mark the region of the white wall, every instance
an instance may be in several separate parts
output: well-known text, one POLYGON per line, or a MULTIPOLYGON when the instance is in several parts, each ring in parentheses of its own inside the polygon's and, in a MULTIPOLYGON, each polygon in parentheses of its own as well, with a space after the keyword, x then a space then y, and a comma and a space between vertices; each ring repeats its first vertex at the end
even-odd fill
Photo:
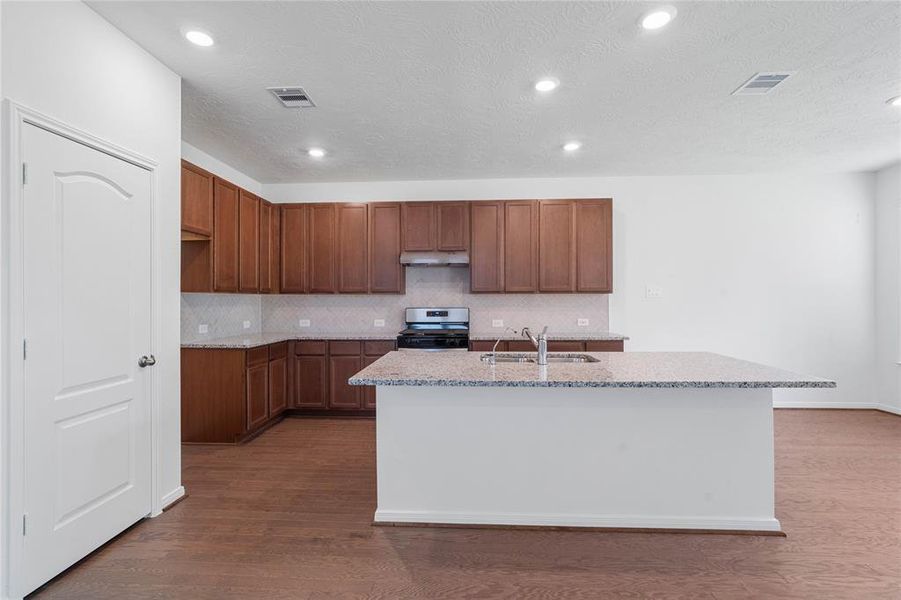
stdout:
POLYGON ((901 325, 901 248, 901 162, 879 171, 876 175, 876 378, 876 401, 882 409, 901 414, 901 325))
POLYGON ((262 184, 231 166, 195 147, 183 141, 181 143, 181 155, 183 159, 239 186, 257 195, 262 195, 262 184))
POLYGON ((158 358, 162 387, 155 391, 161 400, 162 443, 159 470, 161 498, 171 498, 181 490, 179 351, 180 233, 180 78, 81 2, 1 2, 2 19, 2 85, 2 94, 8 99, 154 160, 160 165, 157 170, 160 248, 157 257, 162 274, 161 309, 162 341, 153 351, 158 358))
POLYGON ((629 350, 708 350, 838 380, 838 389, 777 391, 778 405, 872 406, 874 365, 874 178, 872 174, 641 177, 291 184, 263 185, 263 195, 275 202, 392 200, 614 197, 614 289, 610 309, 610 329, 631 337, 629 350), (646 285, 662 287, 663 298, 645 298, 646 285))

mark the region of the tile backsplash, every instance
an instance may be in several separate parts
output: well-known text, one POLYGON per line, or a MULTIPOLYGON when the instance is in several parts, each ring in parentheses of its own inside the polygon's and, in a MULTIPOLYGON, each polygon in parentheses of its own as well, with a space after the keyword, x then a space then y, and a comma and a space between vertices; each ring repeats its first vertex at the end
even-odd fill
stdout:
POLYGON ((500 332, 492 326, 492 320, 501 319, 505 326, 520 328, 527 325, 534 327, 547 325, 552 333, 578 333, 607 332, 609 324, 608 296, 604 294, 470 294, 469 289, 469 270, 465 268, 408 268, 406 275, 406 295, 280 295, 182 294, 182 340, 186 341, 264 331, 269 332, 297 331, 312 334, 323 333, 396 334, 403 326, 403 309, 409 306, 462 306, 471 308, 471 329, 474 334, 500 332), (209 324, 209 332, 203 336, 197 332, 200 323, 209 324), (242 329, 243 320, 251 320, 251 329, 242 329), (578 326, 578 319, 588 319, 589 326, 578 326), (310 321, 308 327, 299 327, 301 319, 310 321), (375 320, 384 320, 384 327, 375 327, 375 320))

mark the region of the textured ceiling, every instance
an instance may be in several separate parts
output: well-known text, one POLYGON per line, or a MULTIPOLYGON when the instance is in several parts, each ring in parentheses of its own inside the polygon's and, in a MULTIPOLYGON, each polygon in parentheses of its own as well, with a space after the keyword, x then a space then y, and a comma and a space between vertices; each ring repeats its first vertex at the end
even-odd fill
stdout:
POLYGON ((901 93, 901 2, 677 2, 678 18, 664 30, 645 33, 637 23, 652 4, 627 2, 93 2, 89 5, 183 77, 183 139, 265 183, 288 182, 617 175, 740 173, 779 170, 868 170, 901 158, 901 110, 886 105, 884 100, 901 93), (730 96, 732 91, 757 71, 784 71, 798 72, 767 96, 730 96), (313 110, 284 109, 264 88, 278 85, 303 85, 319 106, 313 110), (184 40, 180 31, 192 27, 208 30, 218 42, 213 48, 196 48, 184 40), (560 79, 558 91, 543 97, 532 89, 535 79, 548 74, 560 79), (580 139, 585 146, 573 155, 564 155, 559 146, 568 139, 580 139), (323 146, 330 154, 319 162, 304 154, 309 146, 323 146))

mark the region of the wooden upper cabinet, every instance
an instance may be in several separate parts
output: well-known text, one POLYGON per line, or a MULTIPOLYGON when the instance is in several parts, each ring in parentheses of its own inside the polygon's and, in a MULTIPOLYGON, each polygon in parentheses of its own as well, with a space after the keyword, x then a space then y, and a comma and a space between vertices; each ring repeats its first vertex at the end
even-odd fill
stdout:
POLYGON ((469 238, 470 232, 469 221, 470 213, 469 202, 439 202, 435 205, 436 224, 435 228, 437 239, 436 243, 438 251, 464 251, 469 249, 469 238))
POLYGON ((539 205, 539 292, 573 292, 576 288, 576 202, 569 200, 540 200, 539 205))
POLYGON ((213 244, 213 290, 217 292, 237 292, 239 285, 239 191, 237 187, 226 181, 214 178, 214 221, 213 244))
POLYGON ((336 206, 332 204, 309 204, 310 217, 309 235, 310 239, 308 261, 309 293, 333 293, 337 291, 336 278, 336 267, 337 231, 336 206))
POLYGON ((280 293, 280 242, 281 238, 280 233, 280 208, 276 205, 271 205, 270 220, 270 248, 269 257, 270 265, 269 269, 270 277, 269 281, 270 289, 270 293, 280 293))
POLYGON ((258 257, 259 291, 262 293, 270 293, 272 288, 271 281, 271 259, 270 255, 271 247, 271 221, 272 205, 261 198, 259 209, 259 231, 258 238, 259 246, 258 257))
POLYGON ((373 293, 403 293, 405 289, 405 268, 400 264, 401 242, 402 235, 401 226, 401 205, 397 203, 371 203, 369 207, 369 291, 373 293))
POLYGON ((198 235, 210 237, 213 232, 213 198, 214 176, 210 173, 183 160, 181 166, 181 229, 198 235))
POLYGON ((538 292, 538 201, 506 201, 504 207, 504 223, 505 227, 504 244, 504 292, 538 292))
POLYGON ((260 246, 259 242, 260 228, 260 198, 242 189, 239 193, 240 210, 239 221, 239 291, 246 293, 255 293, 259 291, 259 278, 260 246))
POLYGON ((613 293, 612 277, 612 199, 582 200, 576 203, 576 292, 613 293))
POLYGON ((337 246, 336 250, 337 258, 338 287, 337 291, 343 293, 366 293, 368 289, 368 255, 369 251, 368 236, 368 213, 366 204, 337 204, 336 208, 337 214, 337 246))
POLYGON ((435 214, 435 208, 434 203, 428 202, 403 203, 402 213, 403 229, 403 251, 434 251, 436 247, 435 214))
POLYGON ((282 205, 279 210, 281 219, 279 253, 280 291, 284 293, 306 293, 309 289, 307 273, 307 261, 309 234, 308 206, 302 204, 282 205))
POLYGON ((504 202, 472 202, 471 210, 470 288, 472 292, 504 292, 504 202))

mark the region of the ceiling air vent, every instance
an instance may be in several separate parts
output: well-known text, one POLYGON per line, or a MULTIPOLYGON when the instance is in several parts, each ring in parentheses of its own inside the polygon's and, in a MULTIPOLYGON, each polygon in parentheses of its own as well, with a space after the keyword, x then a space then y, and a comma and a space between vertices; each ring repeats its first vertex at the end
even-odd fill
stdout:
POLYGON ((732 95, 758 95, 767 94, 794 73, 790 72, 784 72, 780 73, 768 72, 766 73, 758 73, 753 76, 732 93, 732 95))
POLYGON ((303 88, 295 86, 296 87, 273 87, 267 88, 285 107, 292 108, 310 108, 315 107, 315 104, 303 88))

